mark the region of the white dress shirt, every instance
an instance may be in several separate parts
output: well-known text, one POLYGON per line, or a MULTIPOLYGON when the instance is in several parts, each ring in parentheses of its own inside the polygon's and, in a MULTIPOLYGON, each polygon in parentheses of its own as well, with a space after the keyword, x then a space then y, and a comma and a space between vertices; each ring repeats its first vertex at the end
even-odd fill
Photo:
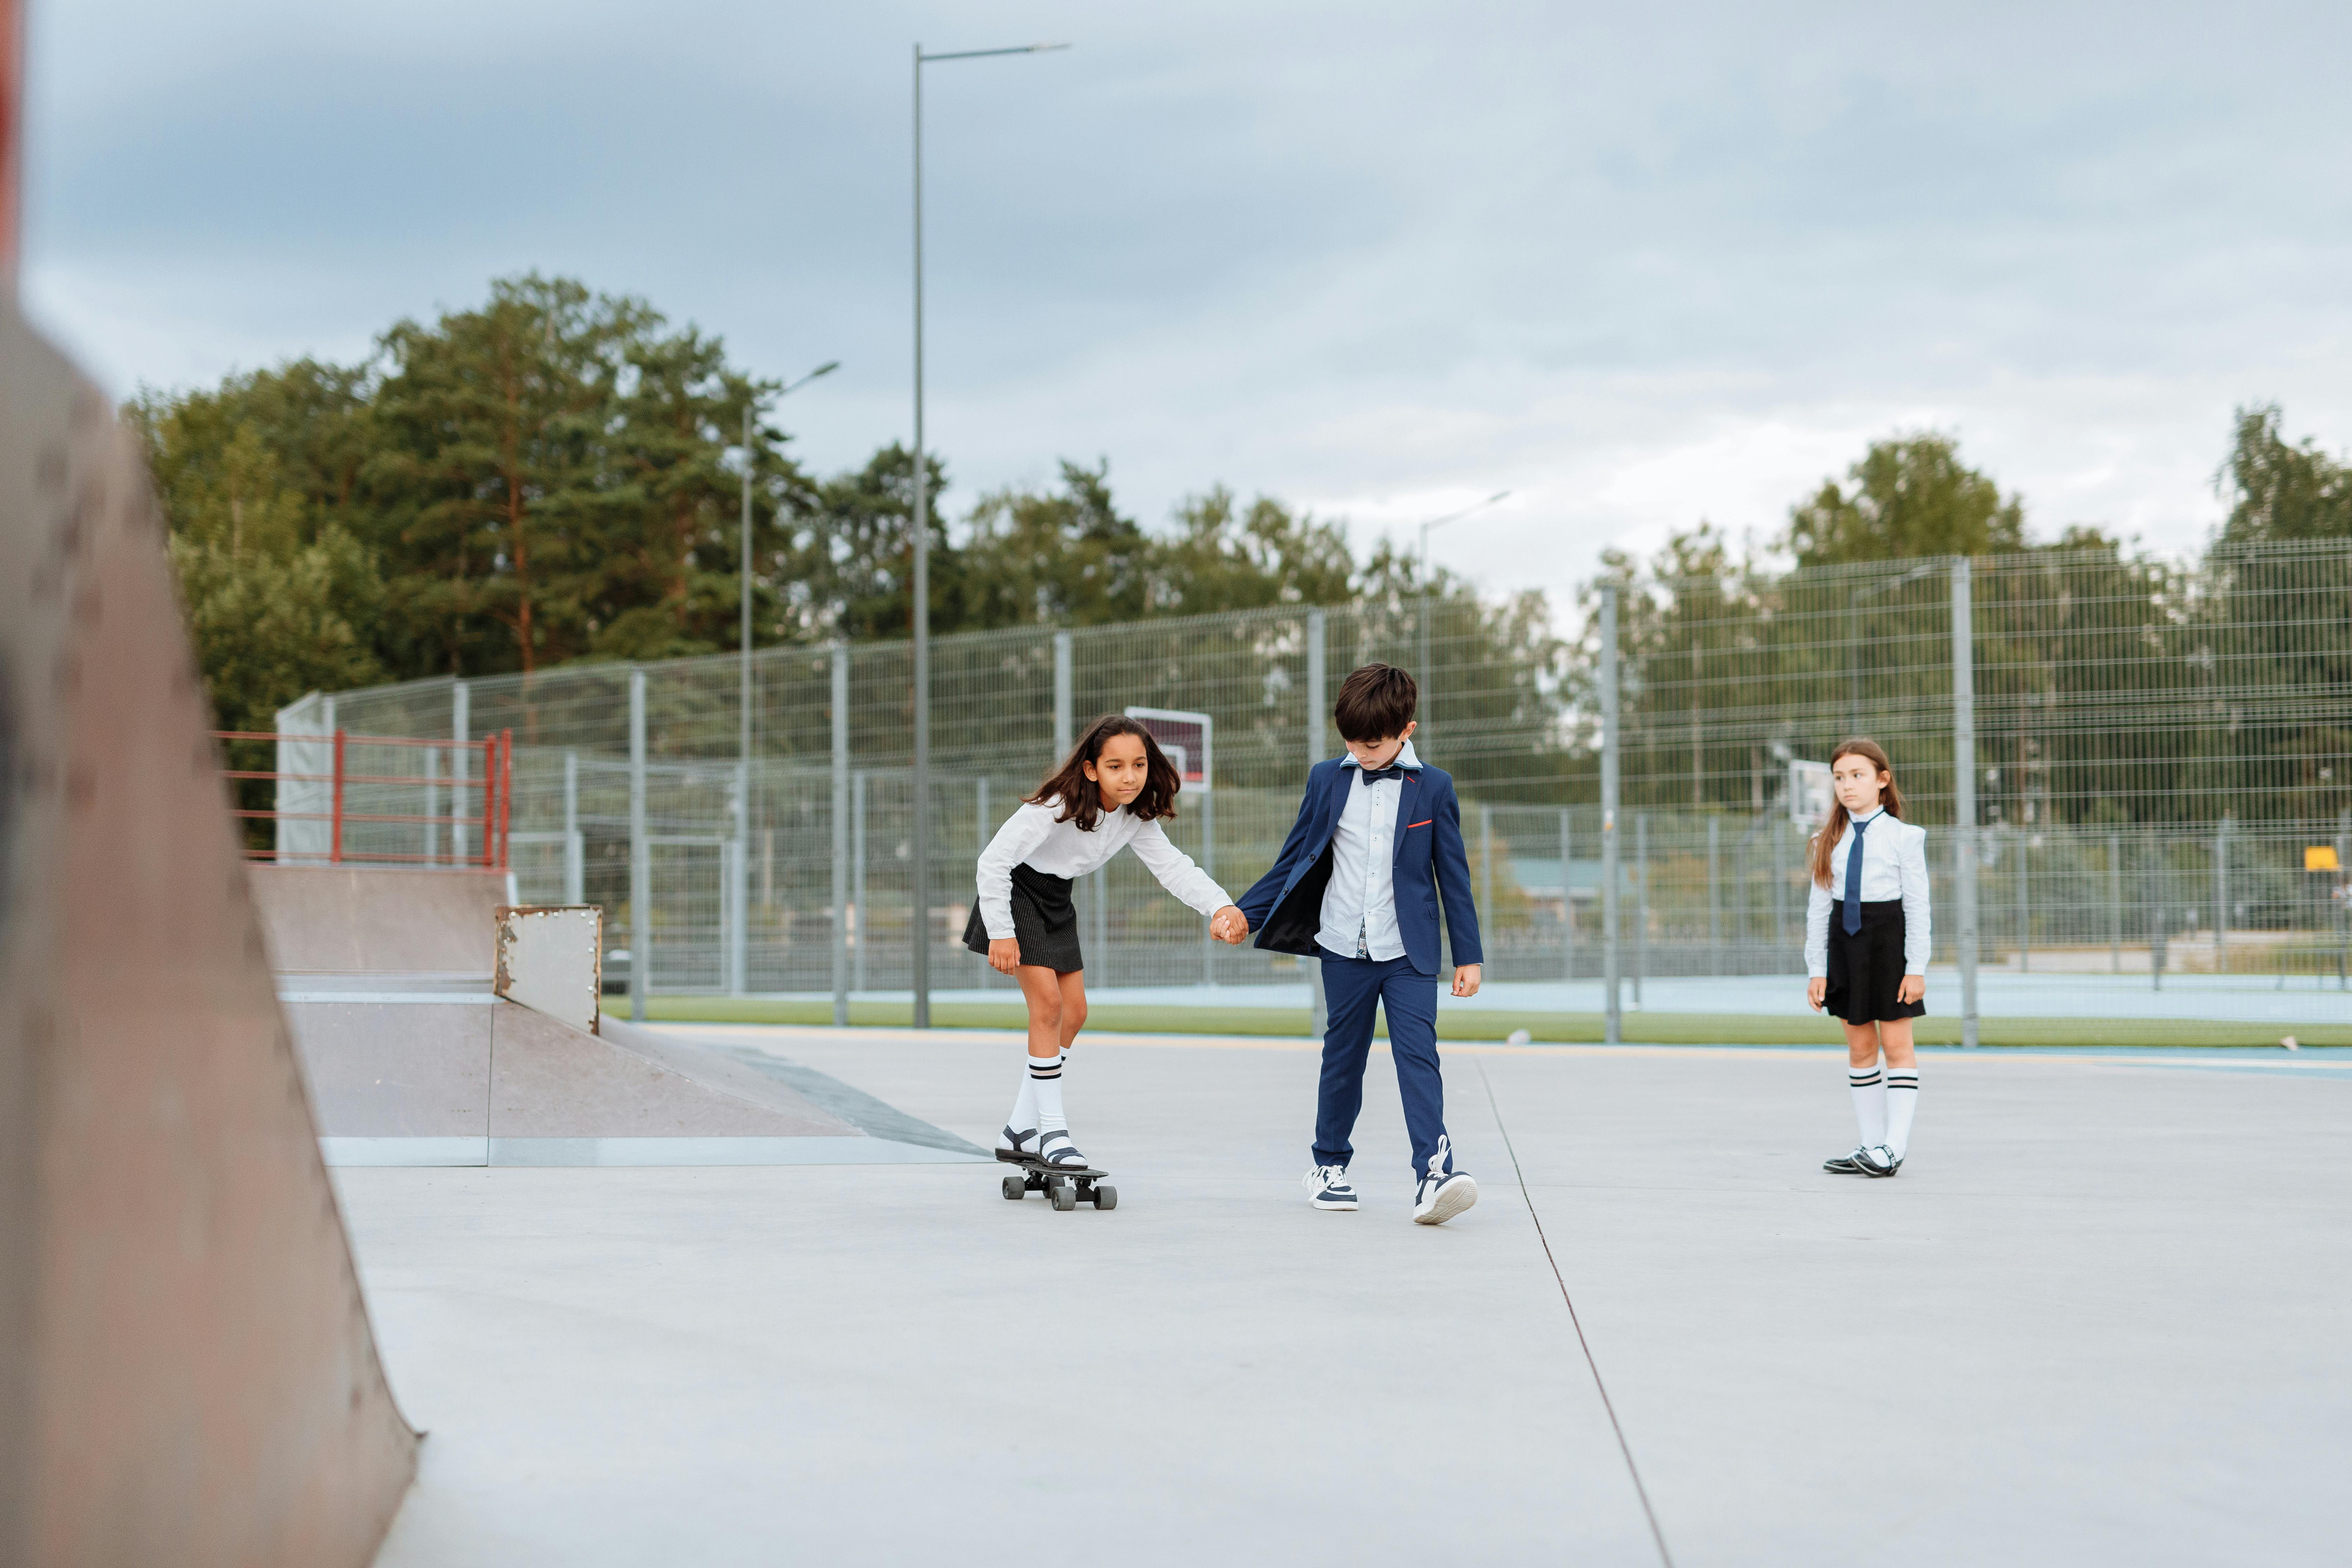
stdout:
MULTIPOLYGON (((1356 957, 1360 932, 1371 960, 1391 961, 1406 953, 1395 913, 1393 889, 1394 844, 1402 781, 1389 778, 1366 786, 1360 765, 1351 753, 1342 765, 1350 770, 1349 791, 1330 843, 1334 864, 1323 901, 1318 943, 1328 952, 1347 958, 1356 957)), ((1415 771, 1421 766, 1409 740, 1391 765, 1415 771)))
POLYGON ((1073 879, 1101 868, 1122 848, 1130 847, 1170 892, 1203 915, 1212 915, 1232 902, 1225 890, 1168 839, 1159 820, 1139 820, 1126 807, 1099 815, 1093 832, 1082 831, 1075 820, 1057 822, 1058 796, 1039 804, 1024 804, 1004 822, 978 859, 976 880, 981 915, 991 940, 1013 940, 1016 934, 1011 910, 1011 872, 1015 864, 1026 864, 1037 871, 1073 879))
MULTIPOLYGON (((1864 861, 1859 892, 1862 902, 1902 901, 1905 919, 1905 973, 1924 975, 1930 952, 1930 891, 1925 852, 1926 829, 1885 815, 1884 808, 1853 819, 1863 825, 1864 861)), ((1849 854, 1854 836, 1851 823, 1831 852, 1829 887, 1811 887, 1807 913, 1805 953, 1809 978, 1827 975, 1827 951, 1831 921, 1842 916, 1849 854)))

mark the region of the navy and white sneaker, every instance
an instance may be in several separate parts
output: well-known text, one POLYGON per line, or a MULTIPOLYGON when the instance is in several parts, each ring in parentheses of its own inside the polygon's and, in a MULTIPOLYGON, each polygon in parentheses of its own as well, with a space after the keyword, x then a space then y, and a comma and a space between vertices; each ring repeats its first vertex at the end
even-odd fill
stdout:
POLYGON ((1859 1173, 1875 1178, 1890 1177, 1895 1174, 1900 1163, 1895 1157, 1888 1146, 1882 1144, 1858 1149, 1853 1156, 1859 1173))
POLYGON ((1047 1166, 1075 1169, 1088 1168, 1088 1162, 1076 1148, 1066 1129, 1057 1129, 1043 1134, 1038 1152, 1039 1156, 1047 1166))
POLYGON ((1310 1194, 1310 1204, 1314 1208, 1336 1211, 1353 1211, 1359 1207, 1358 1194, 1347 1178, 1346 1167, 1341 1165, 1320 1165, 1307 1172, 1301 1182, 1310 1194))
POLYGON ((1442 1134, 1436 1150, 1430 1160, 1428 1170, 1418 1184, 1412 1217, 1415 1224, 1441 1225, 1473 1206, 1478 1198, 1475 1181, 1466 1173, 1450 1170, 1450 1139, 1442 1134))
POLYGON ((1038 1130, 1033 1128, 1025 1131, 1018 1131, 1009 1124, 1001 1129, 995 1147, 999 1154, 1034 1155, 1037 1151, 1038 1130))

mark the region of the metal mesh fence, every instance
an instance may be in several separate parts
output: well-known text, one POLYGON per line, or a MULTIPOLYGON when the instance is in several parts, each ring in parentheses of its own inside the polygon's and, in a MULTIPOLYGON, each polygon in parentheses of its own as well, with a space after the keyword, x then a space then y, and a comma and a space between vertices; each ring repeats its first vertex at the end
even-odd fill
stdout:
MULTIPOLYGON (((1135 705, 1200 711, 1214 721, 1214 790, 1184 798, 1171 837, 1236 893, 1273 861, 1311 759, 1336 753, 1327 700, 1346 670, 1377 658, 1416 668, 1423 682, 1422 753, 1458 780, 1495 981, 1565 986, 1535 1001, 1590 1011, 1612 950, 1631 1005, 1780 1010, 1801 969, 1809 780, 1844 736, 1870 734, 1893 755, 1909 818, 1927 826, 1937 915, 1930 1011, 1965 1005, 1948 986, 1980 976, 1987 1016, 2106 1006, 2149 1018, 2266 1016, 2255 994, 2301 993, 2303 1012, 2341 1020, 2347 903, 2352 825, 2352 542, 2215 550, 2194 565, 2069 551, 1668 581, 1627 577, 1595 593, 1615 602, 1567 644, 1526 637, 1464 599, 1432 605, 1425 638, 1414 602, 1323 611, 1293 607, 1074 630, 1021 629, 935 639, 929 795, 913 799, 908 645, 771 648, 753 658, 752 756, 740 759, 735 656, 418 683, 333 695, 310 718, 356 734, 515 738, 512 840, 524 897, 603 902, 616 933, 638 930, 654 990, 903 992, 919 924, 941 986, 1011 989, 959 947, 978 849, 1090 717, 1135 705), (1616 809, 1604 800, 1605 623, 1614 621, 1616 809), (909 832, 917 808, 930 815, 931 907, 916 920, 909 832), (1618 910, 1612 942, 1603 896, 1613 858, 1618 910), (647 888, 642 928, 630 891, 647 888)), ((1201 918, 1154 890, 1141 865, 1123 857, 1077 895, 1093 985, 1298 983, 1293 960, 1209 943, 1201 918)))

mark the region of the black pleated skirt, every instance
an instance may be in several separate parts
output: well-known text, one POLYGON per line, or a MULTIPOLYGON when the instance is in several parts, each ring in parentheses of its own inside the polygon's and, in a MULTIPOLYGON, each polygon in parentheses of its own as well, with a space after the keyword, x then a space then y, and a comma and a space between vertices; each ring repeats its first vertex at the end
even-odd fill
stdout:
POLYGON ((1906 920, 1901 900, 1865 901, 1860 904, 1860 930, 1850 936, 1843 929, 1843 900, 1833 903, 1830 912, 1824 1012, 1848 1023, 1862 1024, 1924 1016, 1924 1002, 1903 1004, 1896 999, 1905 972, 1906 920))
MULTIPOLYGON (((1023 964, 1048 967, 1062 974, 1082 970, 1083 966, 1071 880, 1018 863, 1011 872, 1010 904, 1023 964)), ((991 942, 976 900, 969 916, 963 942, 969 949, 985 957, 991 942)))

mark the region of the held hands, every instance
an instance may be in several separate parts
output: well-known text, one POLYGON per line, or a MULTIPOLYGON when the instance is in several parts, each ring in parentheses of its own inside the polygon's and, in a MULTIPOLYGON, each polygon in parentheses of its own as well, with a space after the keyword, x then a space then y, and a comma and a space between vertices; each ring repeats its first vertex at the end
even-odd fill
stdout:
POLYGON ((1250 929, 1247 920, 1236 906, 1228 905, 1215 912, 1211 921, 1211 933, 1217 940, 1232 945, 1240 945, 1248 935, 1250 929))
POLYGON ((989 945, 988 961, 992 968, 1002 973, 1012 974, 1020 964, 1021 955, 1018 941, 1014 939, 992 939, 989 945))
POLYGON ((1466 998, 1475 995, 1481 985, 1483 966, 1479 964, 1455 966, 1452 993, 1455 998, 1466 998))
POLYGON ((1808 982, 1807 995, 1809 1005, 1816 1012, 1821 1011, 1824 1005, 1827 981, 1825 977, 1813 977, 1808 982))

